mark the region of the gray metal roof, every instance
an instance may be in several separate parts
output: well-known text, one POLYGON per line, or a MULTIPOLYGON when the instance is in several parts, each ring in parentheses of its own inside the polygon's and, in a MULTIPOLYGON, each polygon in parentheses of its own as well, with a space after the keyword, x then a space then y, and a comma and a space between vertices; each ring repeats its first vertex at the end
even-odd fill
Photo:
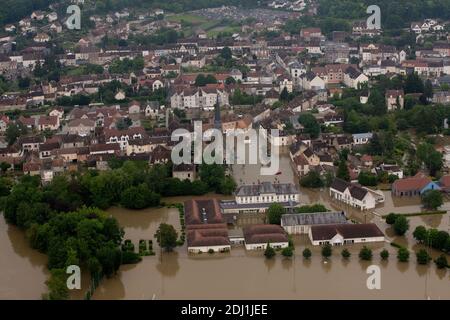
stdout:
MULTIPOLYGON (((237 203, 233 200, 224 200, 220 202, 220 207, 223 209, 252 209, 269 208, 272 203, 273 205, 273 202, 258 203, 243 203, 239 204, 237 203)), ((286 202, 279 202, 280 205, 286 208, 292 208, 296 207, 300 204, 299 203, 294 201, 290 201, 286 202)))
POLYGON ((290 214, 286 214, 282 215, 281 221, 281 225, 284 226, 307 225, 316 225, 337 224, 348 223, 344 212, 319 212, 317 213, 306 213, 290 214))
POLYGON ((244 185, 237 188, 236 195, 239 196, 257 196, 263 194, 298 194, 299 192, 293 184, 273 184, 269 182, 262 182, 264 183, 253 185, 244 185))

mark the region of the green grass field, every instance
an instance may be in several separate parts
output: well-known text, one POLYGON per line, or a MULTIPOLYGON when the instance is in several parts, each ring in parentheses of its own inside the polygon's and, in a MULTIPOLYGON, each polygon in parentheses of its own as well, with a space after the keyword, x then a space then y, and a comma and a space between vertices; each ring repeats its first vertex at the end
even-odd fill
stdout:
POLYGON ((200 25, 209 21, 206 18, 199 16, 191 14, 178 14, 176 15, 167 16, 166 18, 167 20, 172 22, 176 22, 180 23, 184 21, 185 22, 194 25, 200 25))
POLYGON ((208 37, 214 37, 221 32, 237 32, 241 29, 237 26, 233 26, 223 25, 221 21, 210 20, 206 18, 192 14, 179 14, 166 17, 167 21, 175 22, 183 24, 183 32, 187 35, 192 35, 197 29, 201 29, 208 33, 208 37))

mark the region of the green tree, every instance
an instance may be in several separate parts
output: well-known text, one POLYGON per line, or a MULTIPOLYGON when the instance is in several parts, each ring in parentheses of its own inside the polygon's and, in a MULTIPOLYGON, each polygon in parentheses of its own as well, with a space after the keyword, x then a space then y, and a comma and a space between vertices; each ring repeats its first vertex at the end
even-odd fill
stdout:
POLYGON ((310 249, 309 248, 305 248, 302 253, 303 257, 306 259, 310 259, 310 258, 312 255, 312 253, 310 249))
POLYGON ((6 137, 6 141, 8 142, 8 146, 14 144, 19 137, 27 133, 26 127, 18 123, 9 123, 6 129, 5 135, 6 137))
POLYGON ((264 254, 267 259, 272 259, 276 254, 275 249, 271 246, 269 242, 268 242, 266 246, 266 248, 264 254))
POLYGON ((49 292, 43 296, 43 299, 48 300, 65 300, 69 299, 69 291, 66 283, 67 279, 67 275, 64 269, 53 269, 49 272, 51 273, 50 278, 46 282, 49 292))
POLYGON ((6 162, 1 162, 0 164, 0 168, 3 174, 5 174, 8 169, 11 168, 11 164, 10 164, 6 162))
POLYGON ((157 240, 159 245, 167 251, 171 251, 176 247, 177 243, 178 235, 174 227, 171 225, 165 223, 161 223, 155 235, 155 237, 157 240))
POLYGON ((225 47, 221 50, 220 57, 223 59, 227 61, 227 60, 231 60, 232 58, 232 52, 230 48, 229 47, 225 47))
POLYGON ((416 254, 417 263, 423 265, 424 265, 428 264, 431 259, 431 258, 428 253, 425 249, 420 249, 416 254))
POLYGON ((382 115, 386 114, 387 108, 384 96, 383 95, 379 90, 372 90, 369 97, 368 102, 368 103, 374 107, 373 112, 374 115, 382 115))
POLYGON ((225 176, 221 182, 220 185, 220 193, 226 195, 231 195, 236 189, 237 185, 233 177, 231 176, 225 176))
POLYGON ((361 171, 358 177, 358 181, 361 185, 366 186, 376 186, 378 182, 377 176, 368 172, 362 171, 361 171))
POLYGON ((449 232, 443 231, 445 230, 441 230, 437 232, 435 232, 431 235, 432 239, 431 239, 433 247, 439 250, 445 250, 445 247, 450 237, 448 233, 449 232))
MULTIPOLYGON (((435 150, 434 146, 428 143, 421 143, 417 149, 417 156, 420 161, 426 166, 429 171, 431 175, 435 176, 438 171, 442 169, 443 163, 442 154, 435 150)), ((426 117, 420 120, 422 121, 426 121, 426 117)), ((430 125, 431 121, 427 121, 428 125, 430 125)))
POLYGON ((423 226, 417 226, 414 231, 413 234, 414 238, 419 242, 423 243, 427 240, 428 234, 428 233, 425 227, 423 226))
POLYGON ((437 259, 436 257, 435 263, 438 269, 443 269, 449 267, 447 259, 445 255, 443 254, 441 254, 437 259))
POLYGON ((232 77, 227 77, 226 81, 225 79, 225 84, 229 85, 237 83, 236 82, 236 80, 232 77))
POLYGON ((428 79, 425 81, 424 92, 424 97, 426 98, 427 102, 431 100, 433 96, 433 87, 431 82, 430 79, 428 79))
POLYGON ((218 164, 201 164, 199 172, 200 180, 204 182, 209 186, 210 190, 220 193, 222 184, 225 177, 225 170, 223 166, 218 164))
POLYGON ((396 220, 398 215, 394 213, 389 213, 386 217, 386 223, 390 225, 393 225, 394 224, 396 220))
POLYGON ((332 254, 332 248, 330 244, 325 244, 322 248, 321 253, 324 258, 328 259, 332 254))
POLYGON ((369 248, 365 246, 360 250, 359 257, 362 261, 363 260, 369 261, 372 260, 372 250, 369 248))
POLYGON ((285 248, 282 251, 282 255, 285 257, 292 257, 293 255, 293 248, 289 246, 285 248))
POLYGON ((115 247, 111 245, 107 245, 98 249, 97 253, 97 257, 102 267, 102 272, 108 277, 109 277, 116 273, 120 266, 122 262, 122 254, 119 248, 115 247))
POLYGON ((147 184, 143 183, 138 186, 133 186, 126 189, 122 192, 121 197, 121 205, 126 208, 133 209, 142 209, 146 208, 150 206, 155 206, 159 205, 160 199, 159 194, 154 193, 148 188, 147 184))
POLYGON ((302 187, 311 188, 319 188, 323 187, 324 184, 320 176, 320 174, 316 171, 310 171, 310 172, 301 178, 300 179, 300 184, 302 187))
POLYGON ((268 220, 270 224, 275 224, 280 225, 281 223, 281 218, 285 211, 284 207, 280 204, 276 203, 274 203, 270 205, 267 211, 267 214, 268 220))
POLYGON ((437 190, 427 190, 427 191, 423 193, 421 198, 423 206, 428 209, 436 210, 439 207, 443 204, 443 197, 441 192, 437 190))
POLYGON ((341 160, 338 167, 336 175, 337 178, 347 181, 350 181, 350 176, 349 169, 348 169, 346 161, 342 160, 341 160))
POLYGON ((387 260, 389 258, 389 254, 388 250, 384 249, 380 252, 380 256, 382 260, 387 260))
POLYGON ((405 90, 405 93, 423 93, 424 91, 424 85, 421 79, 418 74, 415 72, 413 73, 408 75, 406 79, 404 90, 405 90))
POLYGON ((280 94, 279 100, 282 101, 288 101, 289 99, 289 93, 286 87, 285 86, 280 94))
POLYGON ((409 228, 409 222, 405 216, 401 215, 399 215, 396 219, 394 224, 393 226, 394 230, 397 235, 401 236, 405 234, 409 228))
POLYGON ((342 250, 341 254, 344 259, 349 259, 351 255, 351 254, 348 249, 346 249, 346 248, 342 250))
POLYGON ((315 117, 310 113, 304 113, 299 116, 298 120, 300 124, 304 127, 304 132, 310 135, 312 139, 314 139, 318 137, 320 133, 320 126, 315 117))
POLYGON ((407 248, 403 247, 400 247, 398 251, 397 257, 400 262, 408 262, 410 253, 409 252, 407 248))

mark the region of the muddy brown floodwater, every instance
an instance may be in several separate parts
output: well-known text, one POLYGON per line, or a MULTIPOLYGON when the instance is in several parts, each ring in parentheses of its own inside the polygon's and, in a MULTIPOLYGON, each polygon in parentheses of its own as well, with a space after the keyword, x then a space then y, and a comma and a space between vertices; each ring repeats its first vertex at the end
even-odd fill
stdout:
MULTIPOLYGON (((161 253, 159 249, 156 256, 143 258, 141 263, 134 265, 121 267, 119 273, 112 278, 104 280, 94 295, 94 299, 325 299, 450 299, 450 272, 439 270, 432 264, 425 266, 418 266, 412 253, 410 263, 397 263, 396 250, 387 244, 373 244, 374 260, 370 262, 360 262, 357 256, 361 246, 357 245, 348 247, 353 254, 349 261, 344 261, 340 255, 340 249, 335 248, 333 256, 327 264, 322 261, 319 248, 313 248, 313 256, 310 261, 303 260, 301 253, 309 241, 303 237, 295 237, 296 250, 294 259, 285 259, 278 254, 275 259, 267 261, 261 252, 247 252, 241 247, 234 247, 230 253, 209 255, 205 254, 193 256, 187 254, 186 246, 180 247, 171 253, 161 253), (366 284, 367 276, 366 269, 371 264, 379 265, 381 269, 381 290, 368 290, 366 284), (391 256, 388 262, 380 262, 379 254, 382 248, 389 249, 391 256)), ((116 208, 108 211, 124 225, 126 232, 125 237, 137 242, 141 238, 152 238, 158 224, 163 221, 172 223, 179 229, 177 209, 154 209, 134 212, 116 208)))
MULTIPOLYGON (((388 240, 407 246, 411 250, 410 263, 397 263, 396 249, 387 243, 373 244, 374 258, 372 262, 363 262, 358 259, 359 245, 348 246, 352 255, 348 262, 340 257, 341 248, 334 248, 332 257, 326 264, 321 257, 319 248, 311 248, 308 238, 294 237, 296 249, 293 259, 285 259, 279 254, 272 260, 266 260, 261 252, 246 252, 243 247, 234 247, 228 254, 216 254, 188 255, 186 245, 179 247, 172 253, 161 253, 153 237, 159 224, 163 222, 172 224, 179 230, 180 226, 177 208, 162 208, 134 211, 121 208, 111 208, 107 212, 116 218, 125 231, 125 239, 131 239, 137 248, 139 239, 153 239, 156 256, 145 257, 139 264, 122 266, 117 275, 103 281, 94 294, 93 299, 450 299, 450 270, 438 270, 432 262, 429 266, 416 265, 414 252, 423 246, 415 243, 411 231, 419 225, 450 231, 450 214, 410 217, 410 230, 404 238, 395 236, 392 229, 379 216, 390 212, 405 213, 421 211, 420 200, 416 198, 391 198, 390 193, 385 191, 386 201, 372 212, 361 212, 330 199, 326 190, 311 190, 300 188, 302 204, 321 203, 334 210, 345 210, 350 218, 362 222, 375 222, 384 232, 388 240), (366 269, 371 263, 381 267, 381 290, 368 290, 366 284, 367 277, 366 269), (300 254, 305 247, 310 247, 314 253, 310 261, 305 261, 300 254), (379 253, 384 247, 390 252, 389 262, 380 262, 379 253)), ((0 299, 40 299, 42 293, 46 291, 45 281, 48 275, 45 256, 29 248, 23 232, 6 224, 2 216, 0 222, 0 251, 2 255, 0 262, 0 299)), ((298 183, 298 179, 294 176, 288 155, 284 154, 281 159, 281 175, 269 177, 259 176, 259 166, 233 166, 232 172, 238 184, 270 181, 298 183)), ((71 294, 73 299, 80 299, 87 286, 87 276, 83 274, 82 290, 71 294)), ((166 204, 183 202, 191 197, 176 197, 162 199, 166 204)), ((450 210, 450 202, 446 202, 442 209, 450 210)), ((434 258, 439 252, 429 249, 434 258)), ((210 193, 206 198, 217 196, 210 193)))
POLYGON ((45 282, 47 278, 48 274, 46 267, 47 260, 46 256, 30 248, 23 232, 16 227, 7 225, 3 216, 4 215, 0 215, 0 252, 1 256, 0 263, 0 299, 40 299, 41 295, 46 292, 46 287, 45 282))

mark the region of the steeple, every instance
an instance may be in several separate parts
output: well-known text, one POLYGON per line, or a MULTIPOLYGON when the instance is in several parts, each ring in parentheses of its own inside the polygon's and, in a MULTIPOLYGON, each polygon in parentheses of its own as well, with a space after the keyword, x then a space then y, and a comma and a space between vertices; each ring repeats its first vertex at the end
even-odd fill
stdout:
POLYGON ((221 130, 221 114, 219 102, 219 99, 217 99, 215 106, 214 123, 214 127, 217 129, 221 130))

